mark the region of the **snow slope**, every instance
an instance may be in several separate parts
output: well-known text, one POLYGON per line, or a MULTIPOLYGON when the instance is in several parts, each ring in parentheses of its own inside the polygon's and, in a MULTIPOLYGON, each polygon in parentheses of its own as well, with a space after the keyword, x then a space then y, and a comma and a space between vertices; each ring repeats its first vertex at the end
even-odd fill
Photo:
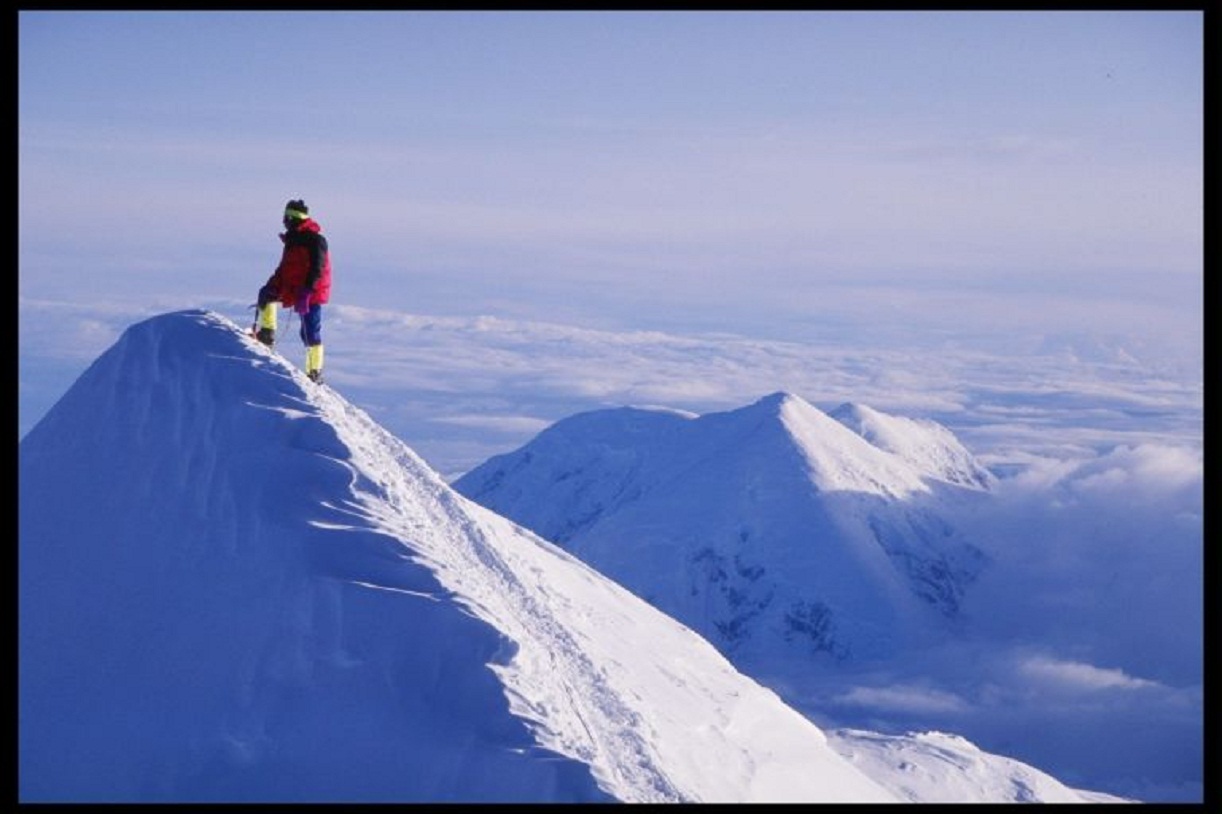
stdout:
POLYGON ((875 447, 898 456, 907 463, 915 467, 926 477, 974 489, 989 489, 995 485, 996 479, 985 467, 980 464, 949 430, 933 421, 890 415, 861 404, 847 403, 828 414, 852 430, 875 447))
POLYGON ((460 497, 404 445, 331 390, 314 387, 282 359, 246 339, 232 322, 206 312, 180 312, 136 324, 87 371, 20 446, 20 787, 22 800, 165 801, 173 800, 774 801, 888 800, 892 796, 828 747, 824 733, 727 663, 708 643, 560 550, 460 497))
MULTIPOLYGON (((19 797, 21 801, 148 802, 410 802, 781 801, 1006 800, 1022 764, 965 772, 913 737, 906 748, 927 770, 914 782, 886 759, 892 746, 859 733, 829 736, 731 665, 701 638, 563 551, 457 494, 409 449, 335 392, 309 383, 293 365, 244 336, 234 323, 208 311, 182 311, 135 324, 89 368, 19 446, 19 797)), ((1038 799, 1095 799, 1050 780, 1032 795, 1038 799)))
POLYGON ((584 413, 556 423, 517 451, 491 459, 453 483, 458 491, 560 544, 708 638, 748 671, 765 666, 774 673, 808 671, 810 659, 878 659, 924 642, 954 620, 964 593, 985 563, 984 555, 951 527, 938 509, 943 501, 966 499, 988 487, 983 471, 951 436, 924 429, 919 441, 898 452, 873 444, 870 429, 885 425, 886 417, 871 412, 869 425, 849 421, 866 413, 851 409, 833 418, 796 396, 777 392, 741 409, 697 417, 668 411, 626 408, 584 413))
POLYGON ((970 800, 1022 803, 1074 803, 1089 802, 1108 803, 1131 802, 1111 795, 1070 789, 1046 773, 1015 760, 985 752, 960 736, 934 731, 895 736, 853 729, 838 729, 827 733, 836 749, 849 760, 877 779, 903 800, 924 803, 960 803, 970 800))

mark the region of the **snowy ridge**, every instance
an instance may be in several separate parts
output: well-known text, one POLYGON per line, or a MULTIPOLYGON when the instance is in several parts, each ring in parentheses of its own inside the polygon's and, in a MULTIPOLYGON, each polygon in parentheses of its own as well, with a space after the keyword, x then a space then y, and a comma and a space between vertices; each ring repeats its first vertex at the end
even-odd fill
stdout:
POLYGON ((855 433, 845 432, 843 426, 824 413, 800 398, 789 394, 776 394, 758 402, 755 408, 764 408, 774 404, 778 406, 780 420, 791 435, 809 463, 811 480, 816 489, 825 492, 851 492, 901 499, 917 493, 930 491, 923 481, 923 473, 909 461, 871 443, 871 439, 855 433))
POLYGON ((936 731, 893 735, 840 728, 828 733, 835 748, 845 757, 881 782, 902 800, 926 803, 955 803, 970 799, 984 799, 996 802, 1033 803, 1131 802, 1118 797, 1069 789, 1049 775, 1018 761, 984 752, 961 736, 936 731))
POLYGON ((737 410, 696 417, 665 411, 627 408, 586 413, 556 423, 519 450, 490 460, 453 483, 456 489, 561 545, 701 633, 742 666, 773 662, 782 650, 798 672, 810 658, 869 659, 917 644, 956 615, 966 589, 984 565, 983 555, 948 524, 937 507, 951 493, 976 490, 928 473, 956 454, 956 444, 927 430, 921 456, 886 450, 794 395, 778 392, 737 410))
MULTIPOLYGON (((806 740, 822 741, 819 731, 788 709, 780 717, 768 716, 773 749, 784 744, 800 762, 770 761, 761 765, 727 733, 762 727, 761 707, 779 706, 770 692, 738 678, 731 667, 704 642, 679 625, 650 623, 648 640, 623 641, 607 633, 642 627, 638 613, 653 614, 651 609, 564 552, 457 495, 411 451, 338 396, 325 391, 314 394, 322 416, 341 431, 341 437, 362 442, 353 448, 351 461, 358 471, 383 473, 385 496, 369 501, 368 509, 377 526, 400 539, 412 541, 415 554, 430 566, 461 603, 502 631, 513 643, 513 657, 493 668, 506 684, 514 712, 530 721, 542 745, 591 764, 602 785, 623 801, 723 801, 743 798, 755 800, 811 800, 815 789, 784 791, 793 781, 789 772, 806 773, 824 764, 835 771, 836 758, 811 749, 806 740), (714 704, 715 718, 703 725, 708 754, 693 756, 685 736, 673 737, 691 726, 690 692, 714 698, 722 680, 734 687, 728 710, 714 704), (643 707, 637 678, 623 672, 643 668, 651 670, 647 687, 665 691, 654 708, 643 707), (545 584, 545 593, 519 579, 521 572, 545 584), (675 661, 673 654, 691 652, 689 657, 675 661)), ((846 797, 834 792, 827 799, 885 799, 862 781, 846 797)))
POLYGON ((707 642, 555 547, 458 496, 408 448, 331 390, 314 386, 285 360, 243 337, 236 325, 212 313, 182 311, 129 328, 22 443, 22 584, 41 587, 21 593, 22 795, 32 799, 149 800, 820 801, 889 800, 892 796, 833 751, 818 728, 730 666, 707 642), (81 514, 64 517, 53 498, 65 491, 80 495, 81 514), (99 430, 85 435, 70 430, 86 421, 99 430), (53 770, 66 764, 79 773, 66 779, 53 770))
POLYGON ((907 463, 915 467, 926 477, 932 477, 955 485, 984 490, 991 488, 996 480, 946 428, 930 420, 887 415, 865 405, 847 403, 828 414, 833 418, 852 430, 874 446, 898 456, 907 463))
MULTIPOLYGON (((912 760, 930 766, 917 783, 894 775, 888 739, 824 732, 732 666, 709 643, 552 544, 457 494, 411 450, 334 391, 309 383, 293 365, 244 336, 235 324, 211 312, 184 311, 135 324, 84 374, 20 445, 19 794, 22 801, 131 802, 681 802, 784 801, 1009 800, 1006 776, 966 769, 912 739, 912 760)), ((1098 799, 1050 781, 1032 799, 1098 799)))

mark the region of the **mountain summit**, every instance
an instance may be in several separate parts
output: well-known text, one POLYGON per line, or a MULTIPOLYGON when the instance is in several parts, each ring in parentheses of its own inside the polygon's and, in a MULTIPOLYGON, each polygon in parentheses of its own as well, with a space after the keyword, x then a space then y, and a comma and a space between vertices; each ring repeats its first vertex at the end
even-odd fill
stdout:
MULTIPOLYGON (((407 447, 332 390, 309 382, 292 364, 245 336, 232 321, 208 311, 182 311, 136 323, 90 367, 19 445, 19 796, 22 802, 589 802, 1094 800, 1027 766, 994 758, 949 735, 879 736, 861 731, 829 735, 729 664, 709 643, 559 548, 459 495, 407 447)), ((777 440, 775 426, 747 417, 726 430, 777 440)), ((626 423, 669 423, 668 417, 621 413, 626 423)))
POLYGON ((96 361, 20 445, 20 787, 23 800, 591 801, 886 800, 895 798, 830 748, 822 731, 727 664, 708 643, 563 552, 456 494, 408 448, 331 390, 310 383, 285 360, 247 340, 232 321, 190 310, 138 323, 96 361))
POLYGON ((990 477, 946 430, 849 405, 829 416, 794 394, 774 393, 740 409, 696 417, 676 412, 628 408, 589 412, 557 422, 519 450, 489 460, 455 482, 456 490, 550 539, 701 633, 748 672, 809 671, 811 659, 866 660, 892 656, 898 649, 919 644, 957 618, 963 594, 985 564, 984 555, 945 521, 940 504, 987 490, 990 477))

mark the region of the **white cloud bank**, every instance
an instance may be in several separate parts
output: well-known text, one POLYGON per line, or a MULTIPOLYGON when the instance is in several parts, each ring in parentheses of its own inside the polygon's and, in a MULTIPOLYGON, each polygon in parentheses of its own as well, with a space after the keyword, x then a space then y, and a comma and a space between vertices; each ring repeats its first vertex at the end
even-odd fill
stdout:
POLYGON ((1020 670, 1030 678, 1055 684, 1066 688, 1087 691, 1106 689, 1136 689, 1156 686, 1155 682, 1130 676, 1122 670, 1111 668, 1102 668, 1080 662, 1052 658, 1045 656, 1035 656, 1021 662, 1020 670))

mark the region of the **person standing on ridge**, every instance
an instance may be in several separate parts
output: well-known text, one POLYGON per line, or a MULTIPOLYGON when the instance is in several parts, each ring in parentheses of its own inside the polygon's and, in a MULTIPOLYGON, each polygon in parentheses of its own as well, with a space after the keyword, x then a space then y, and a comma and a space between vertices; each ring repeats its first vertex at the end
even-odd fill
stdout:
POLYGON ((331 284, 331 265, 328 244, 319 224, 309 216, 309 209, 303 200, 295 199, 287 202, 282 221, 286 231, 279 236, 284 245, 279 265, 258 293, 255 337, 270 348, 274 343, 277 324, 276 305, 294 308, 301 320, 300 336, 306 348, 305 374, 313 381, 321 383, 323 362, 322 323, 321 305, 328 303, 331 284))

